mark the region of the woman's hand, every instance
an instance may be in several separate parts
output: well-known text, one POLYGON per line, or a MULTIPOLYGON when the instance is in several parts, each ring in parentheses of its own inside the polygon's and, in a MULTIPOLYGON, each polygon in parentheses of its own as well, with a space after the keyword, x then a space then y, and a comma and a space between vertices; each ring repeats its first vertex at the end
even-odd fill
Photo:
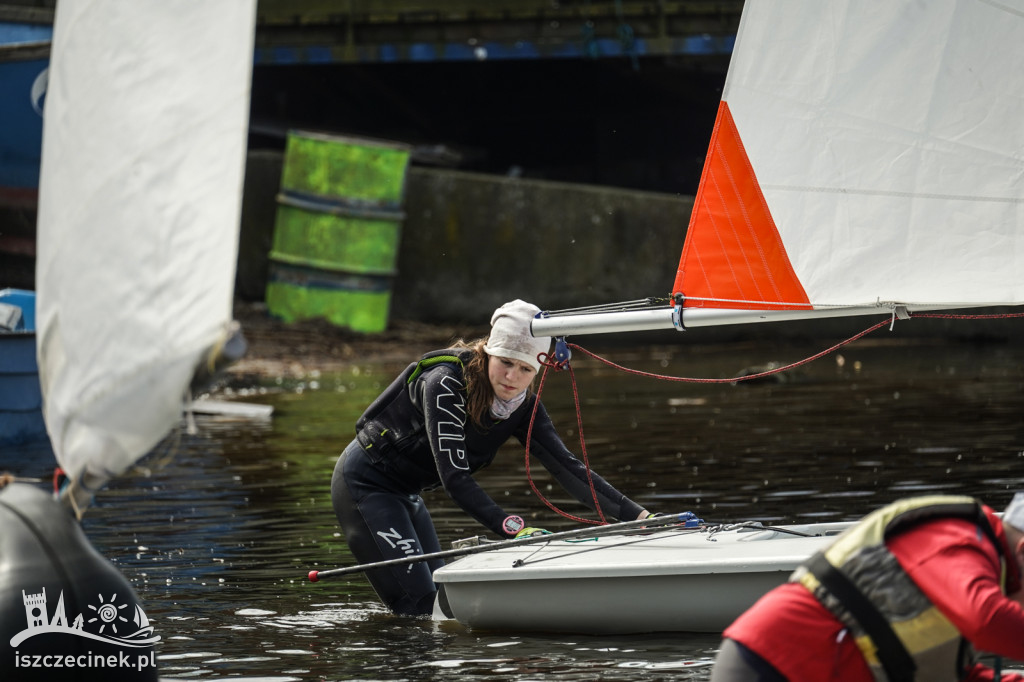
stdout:
POLYGON ((540 535, 553 534, 549 531, 543 529, 532 527, 525 527, 515 535, 515 539, 540 535))

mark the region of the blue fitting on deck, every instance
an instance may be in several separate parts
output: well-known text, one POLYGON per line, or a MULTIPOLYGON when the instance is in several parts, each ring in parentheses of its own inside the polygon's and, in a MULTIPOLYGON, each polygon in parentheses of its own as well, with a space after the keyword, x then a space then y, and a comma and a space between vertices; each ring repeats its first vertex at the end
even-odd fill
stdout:
POLYGON ((564 366, 568 364, 571 359, 571 352, 565 339, 565 337, 557 337, 555 341, 554 359, 559 366, 564 366))
POLYGON ((677 515, 678 520, 683 523, 684 528, 694 528, 699 526, 704 523, 704 520, 697 517, 694 513, 688 511, 677 515))

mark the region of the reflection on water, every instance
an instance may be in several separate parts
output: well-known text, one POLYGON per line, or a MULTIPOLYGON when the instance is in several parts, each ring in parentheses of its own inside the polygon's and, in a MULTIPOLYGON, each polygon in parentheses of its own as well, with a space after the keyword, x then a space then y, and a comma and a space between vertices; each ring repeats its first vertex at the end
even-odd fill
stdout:
MULTIPOLYGON (((542 636, 469 632, 453 624, 395 618, 384 612, 360 575, 312 584, 304 578, 309 571, 354 563, 335 525, 328 488, 335 458, 350 437, 355 418, 400 367, 362 366, 338 376, 314 376, 301 383, 269 385, 232 396, 275 406, 274 418, 260 423, 199 416, 197 435, 182 434, 173 460, 147 459, 153 471, 124 477, 99 494, 84 523, 87 534, 134 584, 158 633, 161 676, 174 679, 323 680, 474 679, 530 680, 555 674, 567 680, 706 680, 719 639, 710 635, 603 637, 542 636)), ((734 385, 667 382, 624 374, 582 357, 574 360, 589 456, 594 469, 653 511, 693 511, 710 522, 754 519, 781 522, 851 519, 901 496, 938 491, 977 495, 999 508, 1024 484, 1024 374, 1020 350, 1010 345, 899 345, 884 341, 862 342, 795 371, 783 380, 734 385)), ((665 349, 617 349, 605 353, 621 365, 674 376, 731 377, 745 367, 770 361, 791 362, 820 350, 812 346, 766 350, 736 345, 712 348, 681 345, 665 349)), ((479 480, 500 503, 551 529, 569 528, 529 492, 521 448, 509 446, 479 480)), ((578 452, 576 420, 567 372, 548 377, 543 399, 570 446, 578 452)), ((440 492, 427 497, 443 542, 483 532, 440 492)), ((24 449, 5 452, 0 468, 46 477, 53 463, 24 449)), ((556 506, 580 512, 536 466, 530 468, 540 489, 556 506)))

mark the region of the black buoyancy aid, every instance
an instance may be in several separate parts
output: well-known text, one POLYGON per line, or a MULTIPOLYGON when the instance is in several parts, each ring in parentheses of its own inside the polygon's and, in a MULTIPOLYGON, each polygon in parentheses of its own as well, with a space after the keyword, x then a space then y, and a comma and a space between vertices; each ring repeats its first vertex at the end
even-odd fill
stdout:
POLYGON ((461 373, 467 360, 468 350, 452 349, 445 349, 428 353, 422 356, 420 360, 409 364, 392 382, 366 409, 356 423, 355 428, 358 433, 367 422, 388 409, 396 400, 400 400, 407 394, 408 386, 414 382, 422 372, 436 365, 446 363, 458 368, 461 373))
POLYGON ((473 351, 467 349, 445 349, 427 353, 418 361, 407 366, 367 408, 355 424, 357 440, 374 461, 392 460, 398 452, 427 444, 421 412, 414 404, 410 395, 410 387, 424 371, 440 364, 447 364, 457 369, 460 376, 473 351))
POLYGON ((973 653, 955 627, 918 588, 886 547, 887 540, 924 522, 946 518, 959 518, 975 523, 996 547, 1006 576, 1005 552, 978 501, 971 497, 934 495, 904 499, 877 510, 843 533, 828 549, 817 553, 794 572, 789 580, 803 585, 850 630, 877 680, 892 682, 923 680, 934 682, 962 679, 973 653))

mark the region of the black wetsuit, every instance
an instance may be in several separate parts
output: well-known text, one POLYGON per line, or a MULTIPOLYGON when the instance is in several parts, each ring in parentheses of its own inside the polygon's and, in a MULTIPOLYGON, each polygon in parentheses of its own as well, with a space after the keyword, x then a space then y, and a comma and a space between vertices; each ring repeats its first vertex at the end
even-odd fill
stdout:
MULTIPOLYGON (((502 524, 509 515, 478 486, 471 474, 492 462, 500 446, 512 436, 525 444, 536 397, 532 394, 504 421, 486 417, 482 428, 466 419, 462 363, 471 358, 471 350, 446 350, 428 354, 418 363, 411 364, 373 403, 356 424, 357 436, 339 458, 332 481, 332 503, 353 555, 362 564, 416 554, 440 551, 439 540, 419 493, 441 486, 465 512, 500 536, 509 537, 502 524)), ((431 577, 442 561, 371 570, 366 574, 381 600, 396 614, 429 614, 436 589, 431 577)), ((542 405, 538 405, 529 449, 568 492, 585 505, 594 506, 586 467, 564 446, 542 405)), ((643 509, 597 475, 590 473, 604 515, 621 520, 634 520, 643 509)))

